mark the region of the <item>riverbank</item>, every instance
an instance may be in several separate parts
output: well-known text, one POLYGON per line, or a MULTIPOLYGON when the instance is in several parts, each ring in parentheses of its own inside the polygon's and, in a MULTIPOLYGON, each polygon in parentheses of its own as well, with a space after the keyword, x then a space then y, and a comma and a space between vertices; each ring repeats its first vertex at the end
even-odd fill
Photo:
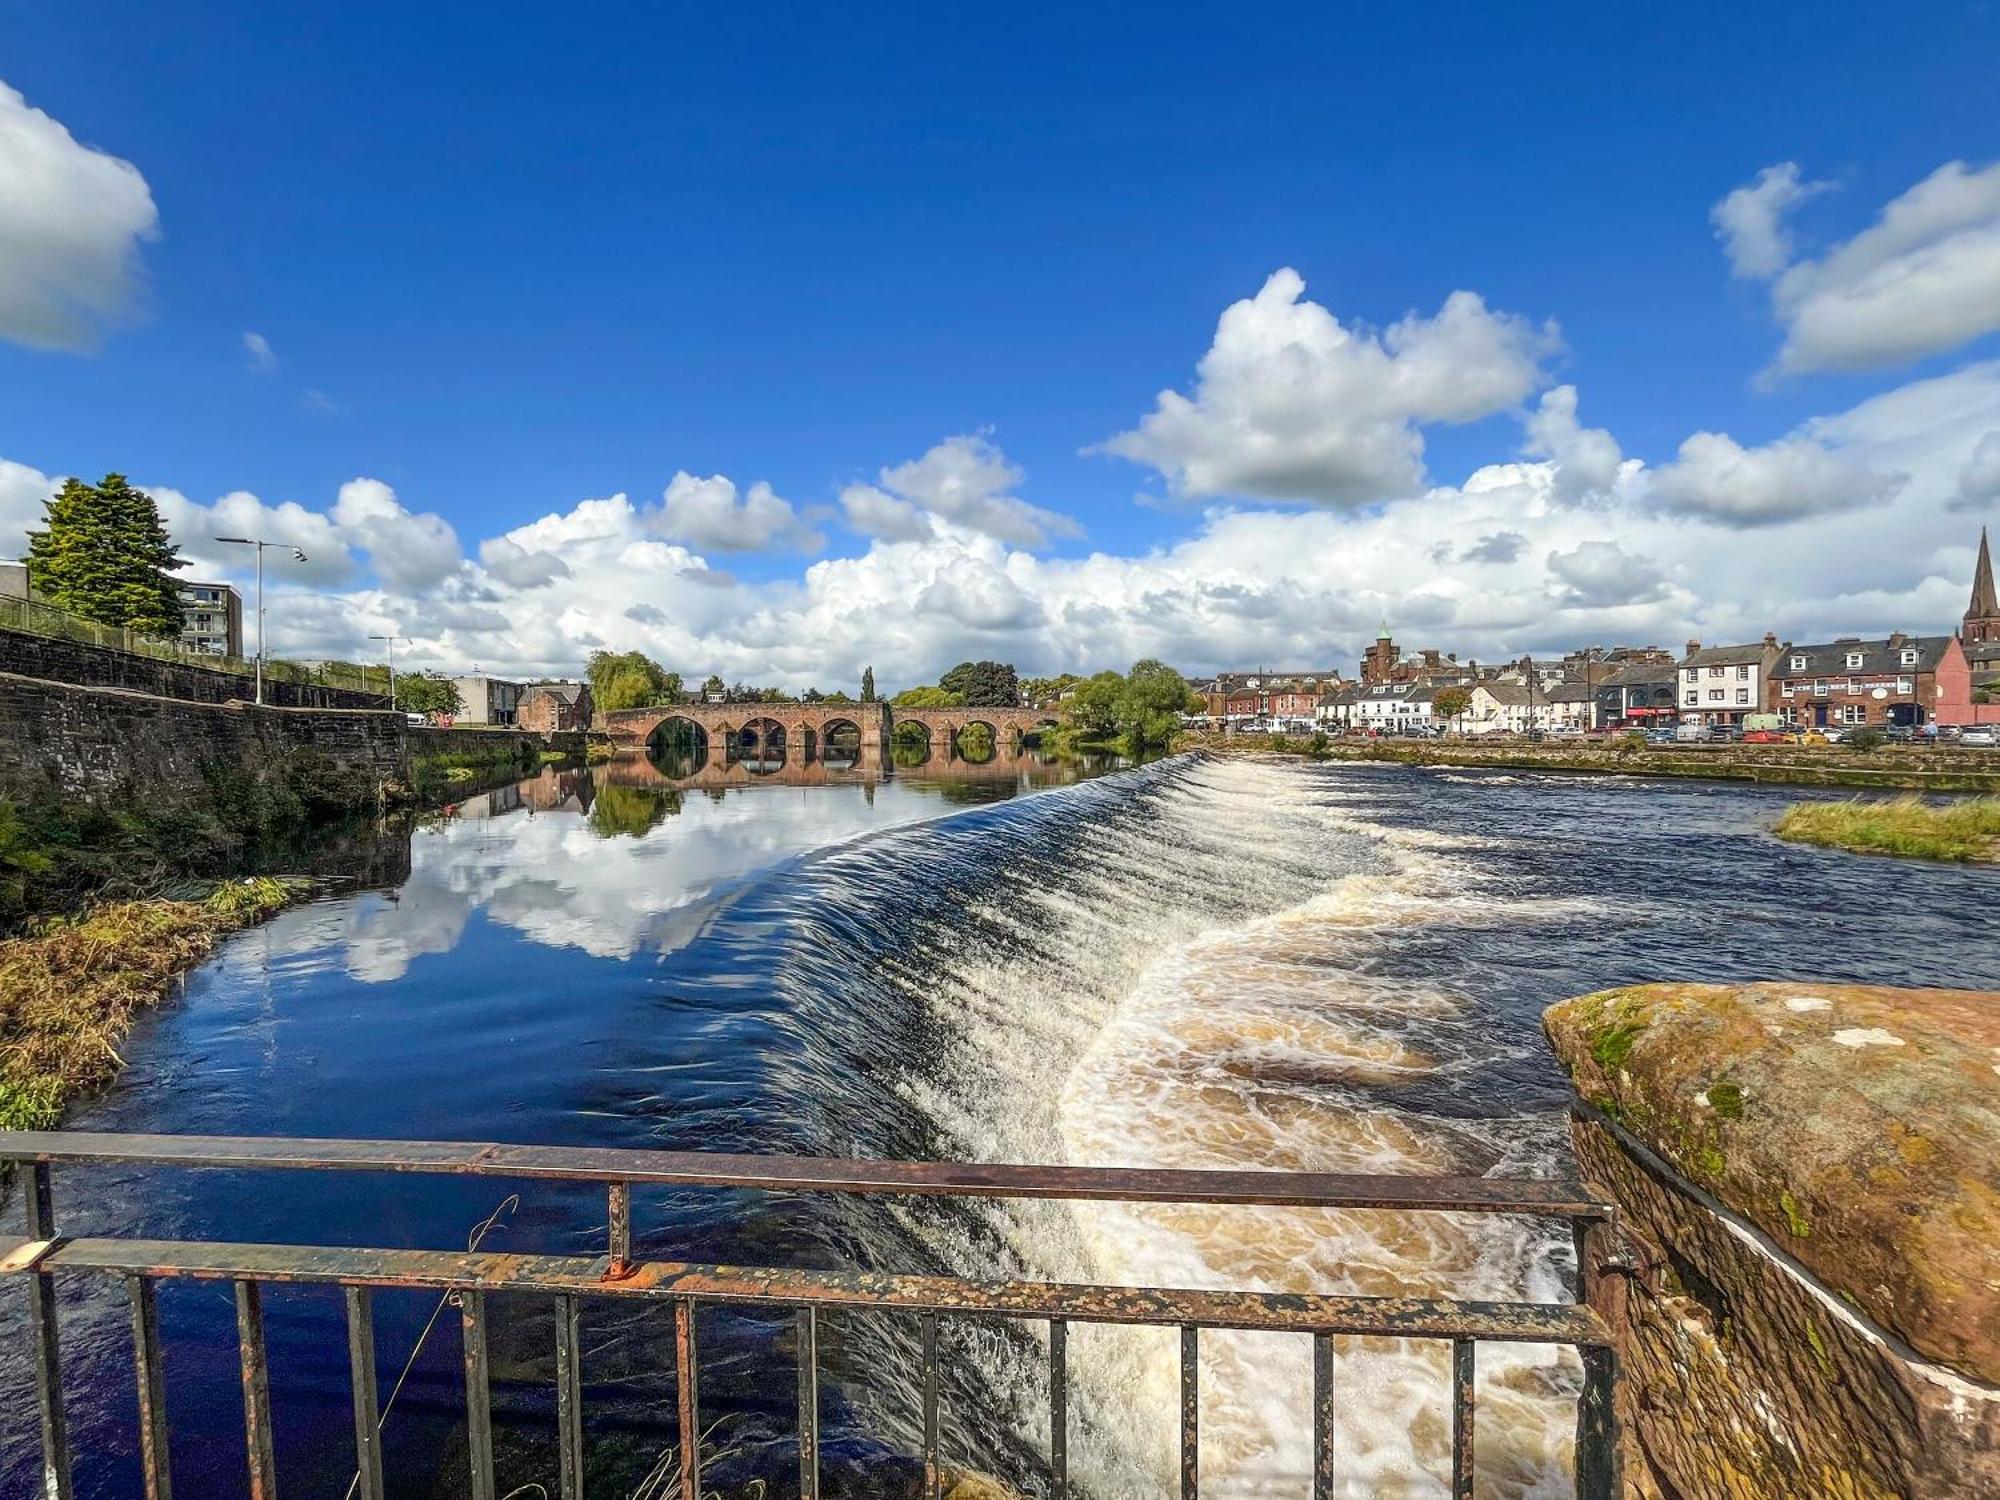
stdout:
POLYGON ((204 959, 224 936, 261 922, 312 891, 312 882, 271 877, 224 881, 199 900, 131 900, 98 907, 75 921, 54 921, 36 934, 0 943, 0 1129, 46 1129, 56 1124, 69 1100, 109 1081, 124 1064, 117 1048, 140 1010, 163 1001, 176 978, 204 959))
POLYGON ((1579 774, 1736 780, 1758 783, 1916 791, 2000 793, 2000 755, 1982 751, 1890 747, 1863 753, 1838 747, 1766 746, 1637 747, 1625 741, 1489 745, 1463 741, 1403 740, 1290 739, 1204 733, 1182 735, 1175 747, 1235 755, 1294 754, 1329 761, 1387 762, 1405 765, 1524 770, 1579 774))
POLYGON ((1787 809, 1772 831, 1785 840, 1860 852, 1963 863, 1993 863, 2000 860, 2000 797, 1978 797, 1943 806, 1930 805, 1913 796, 1889 800, 1799 804, 1787 809))

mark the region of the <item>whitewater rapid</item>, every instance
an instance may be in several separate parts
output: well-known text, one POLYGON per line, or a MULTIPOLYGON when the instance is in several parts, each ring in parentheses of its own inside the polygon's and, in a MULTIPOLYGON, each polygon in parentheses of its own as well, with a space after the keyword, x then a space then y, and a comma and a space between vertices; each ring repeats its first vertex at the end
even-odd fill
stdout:
MULTIPOLYGON (((1468 1117, 1406 1106, 1405 1098, 1521 1046, 1475 1015, 1447 969, 1422 982, 1377 973, 1377 961, 1412 930, 1461 929, 1588 920, 1592 903, 1511 893, 1483 875, 1477 841, 1373 822, 1366 779, 1303 765, 1208 759, 1161 778, 1147 791, 1145 815, 1088 822, 1059 870, 1024 870, 978 919, 1011 941, 967 941, 942 931, 914 967, 946 1039, 944 1057, 903 1087, 969 1159, 1176 1167, 1549 1176, 1562 1166, 1560 1126, 1545 1113, 1468 1117)), ((1015 1274, 1052 1279, 1191 1287, 1565 1300, 1569 1247, 1545 1225, 1479 1217, 1185 1206, 1021 1203, 983 1211, 1015 1274)), ((1207 1333, 1201 1344, 1203 1493, 1225 1497, 1308 1494, 1311 1457, 1309 1340, 1299 1336, 1207 1333)), ((1071 1331, 1072 1474, 1097 1497, 1171 1493, 1177 1452, 1178 1343, 1173 1331, 1083 1327, 1071 1331)), ((1448 1350, 1404 1340, 1342 1340, 1336 1375, 1344 1495, 1392 1499, 1445 1494, 1449 1459, 1448 1350)), ((1567 1351, 1482 1344, 1478 1380, 1481 1493, 1527 1499, 1568 1495, 1577 1369, 1567 1351)), ((1046 1373, 1034 1351, 992 1340, 975 1349, 1025 1445, 1046 1445, 1046 1373)), ((939 1246, 969 1274, 994 1274, 989 1243, 939 1246)))

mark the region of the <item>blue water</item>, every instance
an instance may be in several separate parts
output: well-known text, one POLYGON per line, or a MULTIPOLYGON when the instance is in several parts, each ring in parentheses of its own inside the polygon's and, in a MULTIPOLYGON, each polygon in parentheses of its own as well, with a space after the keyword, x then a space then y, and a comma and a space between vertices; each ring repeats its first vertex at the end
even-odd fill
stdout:
MULTIPOLYGON (((1105 1138, 1104 1158, 1223 1164, 1280 1108, 1310 1111, 1281 1138, 1307 1141, 1351 1118, 1454 1170, 1561 1172, 1563 1086, 1538 1034, 1540 1010, 1564 995, 1642 979, 1788 977, 2000 988, 2000 947, 1990 942, 1991 873, 1782 846, 1765 829, 1794 792, 1731 785, 1177 760, 1062 785, 1034 775, 971 782, 915 777, 836 787, 764 787, 671 799, 549 775, 416 832, 406 881, 301 907, 233 940, 129 1038, 118 1084, 69 1118, 77 1129, 481 1140, 875 1156, 1061 1160, 1105 1138), (1231 1042, 1301 994, 1318 1017, 1361 1017, 1373 1041, 1423 1053, 1421 1068, 1333 1068, 1292 1040, 1236 1055, 1231 1042), (1137 1017, 1175 1040, 1122 1076, 1100 1042, 1137 1017), (1144 1012, 1171 985, 1213 1001, 1223 1040, 1144 1012), (1212 1105, 1148 1112, 1196 1075, 1212 1105), (1394 995, 1439 990, 1452 1007, 1399 1011, 1394 995), (1092 1136, 1131 1084, 1120 1131, 1092 1136)), ((499 1209, 485 1248, 601 1253, 603 1202, 573 1187, 377 1175, 193 1173, 104 1168, 58 1173, 63 1232, 450 1247, 499 1209)), ((639 1194, 635 1235, 647 1257, 758 1264, 1062 1276, 1115 1271, 1067 1211, 692 1192, 639 1194)), ((283 1493, 340 1495, 351 1470, 346 1357, 334 1295, 276 1288, 266 1297, 283 1493)), ((913 1446, 913 1331, 859 1318, 824 1335, 830 1492, 908 1494, 913 1446)), ((672 1440, 671 1313, 610 1305, 587 1314, 585 1366, 596 1494, 634 1495, 672 1440)), ((704 1420, 718 1421, 713 1487, 795 1486, 789 1322, 717 1312, 702 1324, 704 1420)), ((161 1291, 177 1489, 187 1496, 245 1493, 229 1288, 169 1283, 161 1291)), ((129 1330, 122 1291, 65 1283, 62 1310, 80 1496, 135 1495, 129 1330)), ((947 1336, 946 1452, 1035 1492, 1042 1481, 1027 1338, 947 1336)), ((392 1494, 462 1493, 457 1318, 449 1309, 418 1351, 385 1433, 392 1494)), ((530 1298, 493 1303, 502 1489, 553 1480, 550 1318, 530 1298)), ((1145 1493, 1144 1462, 1121 1449, 1120 1414, 1144 1392, 1127 1350, 1077 1402, 1100 1493, 1145 1493)), ((38 1460, 13 1298, 0 1347, 0 1493, 28 1494, 38 1460)), ((385 1396, 437 1305, 430 1296, 381 1293, 376 1312, 385 1396)), ((1399 1455, 1388 1423, 1380 1442, 1423 1494, 1424 1454, 1399 1455)), ((1234 1248, 1218 1243, 1204 1263, 1226 1283, 1234 1248)), ((1320 1153, 1364 1148, 1328 1132, 1320 1153)), ((1524 1278, 1548 1247, 1520 1247, 1524 1278)))

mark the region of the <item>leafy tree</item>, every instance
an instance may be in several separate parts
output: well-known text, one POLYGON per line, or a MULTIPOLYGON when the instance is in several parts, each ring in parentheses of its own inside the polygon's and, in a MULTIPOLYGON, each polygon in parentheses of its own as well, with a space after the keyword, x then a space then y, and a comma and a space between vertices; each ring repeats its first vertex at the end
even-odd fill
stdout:
POLYGON ((872 665, 865 667, 862 676, 859 701, 863 703, 870 703, 876 701, 876 688, 872 665))
POLYGON ((29 570, 38 592, 56 606, 98 622, 160 636, 177 636, 183 626, 183 608, 173 571, 185 566, 170 538, 152 497, 114 472, 95 487, 75 478, 66 480, 56 495, 45 502, 44 529, 30 532, 29 570))
POLYGON ((1118 734, 1120 700, 1127 682, 1119 673, 1106 670, 1077 684, 1073 693, 1064 702, 1065 717, 1083 742, 1106 742, 1118 734))
POLYGON ((1018 707, 1020 703, 1020 687, 1017 673, 1012 665, 993 661, 961 662, 939 679, 938 687, 957 696, 965 707, 1018 707))
POLYGON ((1433 701, 1433 712, 1436 717, 1448 722, 1457 720, 1468 711, 1471 705, 1471 694, 1469 690, 1459 686, 1449 686, 1438 690, 1433 701))
POLYGON ((728 691, 727 687, 720 675, 712 674, 704 681, 702 692, 703 700, 708 700, 725 697, 728 691))
POLYGON ((939 686, 930 686, 905 690, 891 701, 894 707, 925 709, 965 707, 964 698, 939 686))
POLYGON ((1849 748, 1857 752, 1866 753, 1880 749, 1886 738, 1880 730, 1869 725, 1855 730, 1845 737, 1849 748))
POLYGON ((851 704, 855 701, 842 691, 833 691, 823 695, 819 701, 830 706, 851 704))
POLYGON ((414 673, 398 673, 396 680, 396 694, 398 706, 406 711, 441 717, 451 717, 462 711, 463 703, 457 684, 450 678, 414 673))
POLYGON ((681 675, 667 670, 638 650, 621 653, 597 650, 586 659, 585 671, 596 707, 601 710, 672 705, 682 701, 684 695, 681 675))
POLYGON ((1039 706, 1053 703, 1067 691, 1084 680, 1075 674, 1063 673, 1051 678, 1027 678, 1020 683, 1020 692, 1024 705, 1039 706))
POLYGON ((1190 691, 1184 678, 1177 671, 1151 658, 1135 663, 1117 698, 1117 719, 1120 732, 1134 750, 1167 747, 1181 727, 1181 716, 1189 709, 1190 691))

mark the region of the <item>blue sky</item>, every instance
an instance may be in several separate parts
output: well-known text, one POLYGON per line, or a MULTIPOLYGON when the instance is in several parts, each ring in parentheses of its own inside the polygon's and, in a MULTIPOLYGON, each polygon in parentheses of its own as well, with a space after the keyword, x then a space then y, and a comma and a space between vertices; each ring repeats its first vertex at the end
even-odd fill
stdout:
MULTIPOLYGON (((157 217, 130 209, 122 288, 97 287, 68 348, 0 332, 0 457, 17 467, 13 519, 36 478, 116 468, 185 498, 190 533, 233 491, 329 513, 343 484, 365 478, 452 532, 463 567, 399 570, 359 504, 336 527, 353 566, 307 584, 346 603, 289 610, 295 648, 337 650, 358 611, 388 611, 432 656, 558 667, 561 633, 795 679, 813 664, 771 641, 807 628, 845 672, 868 634, 911 676, 963 648, 1039 658, 1157 648, 1199 666, 1245 651, 1296 659, 1350 653, 1377 608, 1467 651, 1685 630, 1874 628, 1901 596, 1927 629, 1988 500, 1960 485, 1988 423, 1995 335, 1977 265, 1921 309, 1957 331, 1771 369, 1792 328, 1773 301, 1781 268, 1827 257, 1952 161, 1971 177, 1948 231, 1962 260, 1981 255, 1986 167, 2000 154, 2000 15, 1991 7, 1764 6, 1696 13, 1606 8, 1304 8, 1222 16, 1193 8, 742 8, 298 7, 0 4, 0 79, 83 150, 131 163, 157 217), (1363 339, 1466 290, 1513 324, 1522 379, 1390 414, 1391 439, 1420 438, 1421 481, 1325 477, 1347 419, 1338 408, 1279 483, 1227 457, 1192 475, 1189 443, 1213 459, 1222 426, 1283 445, 1304 416, 1223 399, 1202 433, 1105 453, 1171 390, 1195 397, 1221 314, 1287 266, 1344 330, 1363 339), (577 623, 597 589, 574 531, 545 542, 570 570, 574 600, 477 575, 481 541, 622 492, 633 533, 684 549, 651 565, 714 574, 691 604, 628 556, 617 615, 577 623), (1471 475, 1524 459, 1524 411, 1566 384, 1582 421, 1662 482, 1554 515, 1546 496, 1464 505, 1471 475), (991 492, 1069 520, 970 526, 923 484, 891 497, 945 519, 934 533, 862 534, 841 493, 960 435, 1013 477, 991 492), (1720 433, 1753 454, 1819 420, 1848 477, 1778 472, 1824 500, 1802 511, 1667 472, 1691 434, 1720 433), (1712 210, 1780 163, 1798 164, 1781 266, 1737 276, 1712 210), (769 485, 793 519, 732 536, 647 515, 677 472, 769 485), (1830 586, 1758 601, 1706 563, 1717 549, 1825 547, 1825 516, 1850 529, 1830 586), (1144 602, 1216 574, 1256 593, 1321 551, 1335 580, 1316 608, 1297 608, 1298 582, 1221 620, 1228 597, 1170 599, 1153 625, 1130 626, 1144 602), (1456 577, 1449 540, 1521 535, 1534 577, 1456 577), (1869 523, 1913 551, 1879 580, 1850 565, 1869 523), (930 597, 936 618, 891 640, 865 604, 930 597), (1870 425, 1868 401, 1928 389, 1921 416, 1870 425), (1184 566, 1151 585, 1131 570, 1179 548, 1184 566), (417 619, 422 601, 458 591, 459 620, 417 619), (1621 548, 1567 570, 1544 556, 1593 544, 1621 548), (810 559, 878 565, 814 585, 810 559), (1122 599, 1126 626, 1091 618, 1092 598, 1122 599), (1387 535, 1423 536, 1409 567, 1387 535), (817 601, 831 580, 860 602, 817 601)), ((22 246, 12 217, 87 222, 25 171, 9 187, 0 153, 0 293, 22 246)))

